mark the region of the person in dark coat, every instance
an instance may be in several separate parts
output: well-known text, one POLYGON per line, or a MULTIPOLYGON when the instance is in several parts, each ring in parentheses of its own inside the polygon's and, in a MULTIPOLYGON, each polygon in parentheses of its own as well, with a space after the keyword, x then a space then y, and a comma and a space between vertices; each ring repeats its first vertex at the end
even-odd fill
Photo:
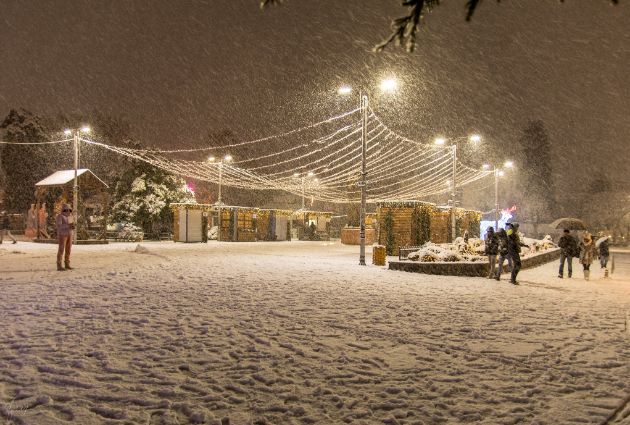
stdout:
POLYGON ((505 260, 507 260, 511 271, 513 266, 511 258, 508 254, 508 237, 506 231, 503 229, 501 229, 496 233, 498 242, 498 251, 499 259, 497 272, 495 278, 499 282, 503 269, 503 265, 505 260))
POLYGON ((572 258, 575 257, 578 250, 577 246, 577 242, 574 237, 570 235, 569 229, 564 229, 563 236, 559 239, 558 245, 561 249, 560 263, 558 275, 559 278, 563 278, 564 264, 566 260, 567 263, 568 277, 571 278, 572 276, 572 258))
POLYGON ((499 247, 498 248, 499 242, 497 234, 494 232, 494 228, 491 226, 487 228, 487 232, 485 238, 485 253, 488 257, 489 263, 489 270, 488 279, 495 277, 495 266, 497 258, 499 247))
POLYGON ((518 235, 517 228, 514 224, 510 223, 509 222, 507 232, 507 245, 508 255, 511 259, 512 263, 512 267, 510 283, 514 285, 518 285, 516 278, 520 270, 521 266, 520 251, 521 253, 521 243, 520 239, 518 235))
POLYGON ((14 238, 9 229, 10 227, 10 222, 9 217, 6 212, 7 211, 3 211, 1 212, 0 213, 0 244, 3 243, 3 239, 5 235, 11 239, 12 239, 14 245, 17 243, 16 239, 14 238))
POLYGON ((598 249, 600 264, 601 268, 604 269, 607 267, 607 263, 609 258, 609 238, 607 238, 601 242, 600 243, 598 249))

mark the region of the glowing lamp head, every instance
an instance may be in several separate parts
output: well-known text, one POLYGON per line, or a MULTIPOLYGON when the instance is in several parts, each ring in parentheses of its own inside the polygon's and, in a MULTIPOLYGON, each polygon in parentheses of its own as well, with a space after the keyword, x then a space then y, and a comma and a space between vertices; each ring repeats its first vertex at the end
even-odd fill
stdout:
POLYGON ((338 94, 343 95, 347 95, 351 93, 352 92, 352 88, 349 86, 343 86, 338 89, 338 94))
POLYGON ((312 172, 308 172, 307 176, 310 177, 314 176, 314 173, 312 172))
POLYGON ((71 135, 72 131, 69 129, 65 129, 64 132, 65 135, 71 135))
POLYGON ((482 167, 485 170, 489 170, 491 168, 490 164, 483 164, 482 167))
POLYGON ((224 160, 227 162, 229 162, 233 160, 233 157, 230 155, 228 154, 224 156, 224 160))
POLYGON ((503 177, 505 173, 503 170, 499 170, 498 172, 498 176, 503 177))
POLYGON ((446 140, 443 138, 440 137, 435 139, 435 144, 441 146, 446 144, 446 140))
POLYGON ((208 159, 209 162, 213 162, 217 159, 213 156, 209 156, 208 159))
POLYGON ((504 166, 507 168, 513 168, 514 166, 514 162, 509 160, 507 161, 505 161, 504 166))
POLYGON ((92 129, 88 126, 84 126, 79 130, 83 133, 89 133, 91 130, 92 129))
POLYGON ((481 136, 476 134, 470 136, 470 141, 474 143, 477 143, 481 141, 481 136))
POLYGON ((391 78, 389 79, 383 80, 380 85, 380 88, 382 92, 390 92, 396 90, 397 86, 397 82, 395 79, 391 78))
POLYGON ((293 174, 293 177, 297 178, 301 175, 300 174, 296 172, 296 173, 293 174))

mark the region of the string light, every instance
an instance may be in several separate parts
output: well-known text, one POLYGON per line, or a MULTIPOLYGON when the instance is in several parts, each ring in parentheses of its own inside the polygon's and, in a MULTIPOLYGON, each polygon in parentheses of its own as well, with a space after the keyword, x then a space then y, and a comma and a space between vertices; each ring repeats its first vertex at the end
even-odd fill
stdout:
MULTIPOLYGON (((314 124, 265 138, 223 146, 194 149, 164 150, 133 149, 112 146, 82 137, 82 141, 152 165, 174 174, 216 183, 219 179, 219 169, 217 163, 169 158, 169 154, 217 149, 227 150, 235 147, 276 139, 279 143, 282 138, 291 135, 292 146, 287 148, 283 146, 259 156, 223 164, 221 179, 224 186, 256 190, 282 190, 301 196, 303 192, 310 199, 338 203, 357 202, 361 191, 356 185, 360 177, 361 139, 357 134, 362 130, 355 118, 356 109, 314 124), (317 137, 307 134, 307 130, 312 130, 325 124, 339 121, 345 118, 350 119, 349 123, 340 122, 338 128, 317 137), (319 179, 303 185, 295 180, 294 173, 303 174, 308 171, 313 172, 319 179)), ((449 147, 415 141, 400 135, 388 128, 371 110, 367 122, 368 202, 397 201, 401 199, 412 200, 450 191, 444 183, 452 174, 452 155, 449 147)), ((458 187, 462 187, 492 174, 492 171, 479 170, 460 164, 457 170, 458 187)))

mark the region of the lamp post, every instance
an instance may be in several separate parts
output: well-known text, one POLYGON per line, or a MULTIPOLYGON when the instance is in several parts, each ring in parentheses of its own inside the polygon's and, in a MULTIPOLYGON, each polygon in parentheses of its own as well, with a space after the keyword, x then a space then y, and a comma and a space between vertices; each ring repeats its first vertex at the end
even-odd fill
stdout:
MULTIPOLYGON (((294 173, 292 177, 301 179, 301 191, 302 195, 301 210, 304 211, 305 209, 305 196, 306 180, 307 178, 311 178, 315 175, 314 174, 313 172, 309 172, 305 174, 307 175, 300 175, 300 173, 294 173)), ((317 179, 314 180, 317 181, 317 179)))
POLYGON ((230 162, 234 159, 231 155, 227 154, 217 162, 215 157, 211 155, 208 159, 208 162, 218 164, 219 175, 218 190, 218 196, 217 201, 215 204, 218 209, 218 224, 217 241, 220 241, 221 237, 221 206, 223 205, 222 198, 222 174, 223 166, 224 162, 230 162))
MULTIPOLYGON (((360 246, 359 265, 366 265, 365 260, 365 227, 366 205, 367 171, 366 162, 367 140, 367 128, 369 99, 367 93, 360 92, 360 104, 362 128, 361 135, 362 142, 361 161, 361 177, 358 185, 361 189, 360 220, 360 246)), ((382 92, 389 92, 394 91, 397 87, 397 82, 394 78, 381 81, 380 88, 382 92)), ((338 89, 339 95, 346 95, 352 93, 352 88, 348 86, 343 86, 338 89)))
MULTIPOLYGON (((498 230, 499 212, 498 187, 499 177, 501 177, 505 174, 503 169, 496 167, 496 165, 484 164, 483 169, 487 170, 492 169, 494 177, 495 204, 494 212, 495 218, 495 230, 498 230)), ((513 168, 514 164, 513 161, 504 161, 504 168, 513 168)))
MULTIPOLYGON (((457 162, 457 142, 463 140, 467 139, 474 144, 478 143, 481 139, 481 136, 475 134, 468 137, 461 137, 448 140, 450 143, 450 148, 452 152, 452 174, 451 197, 451 231, 452 243, 456 237, 456 221, 455 217, 456 197, 456 184, 457 162)), ((441 137, 435 138, 435 144, 441 146, 447 144, 447 139, 441 137)))
MULTIPOLYGON (((74 163, 73 195, 73 220, 75 224, 75 228, 78 224, 78 196, 79 192, 78 179, 79 155, 79 143, 80 133, 89 133, 91 130, 89 126, 84 126, 79 129, 67 129, 63 131, 66 136, 72 135, 73 139, 74 163)), ((77 244, 77 229, 74 230, 73 237, 73 243, 77 244)))

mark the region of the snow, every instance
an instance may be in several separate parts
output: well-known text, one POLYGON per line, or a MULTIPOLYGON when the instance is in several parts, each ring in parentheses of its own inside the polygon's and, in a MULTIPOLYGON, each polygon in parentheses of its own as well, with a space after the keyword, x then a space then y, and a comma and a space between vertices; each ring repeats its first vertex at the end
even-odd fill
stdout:
POLYGON ((589 283, 581 279, 556 279, 557 262, 520 272, 521 286, 486 279, 427 275, 391 271, 375 266, 358 267, 358 249, 333 242, 305 242, 176 244, 168 242, 73 247, 73 271, 54 272, 56 246, 25 243, 0 248, 0 418, 18 423, 39 424, 77 423, 208 424, 456 424, 461 423, 506 424, 601 423, 619 407, 630 390, 630 335, 623 324, 630 307, 630 273, 618 254, 616 273, 606 280, 596 268, 589 283))

